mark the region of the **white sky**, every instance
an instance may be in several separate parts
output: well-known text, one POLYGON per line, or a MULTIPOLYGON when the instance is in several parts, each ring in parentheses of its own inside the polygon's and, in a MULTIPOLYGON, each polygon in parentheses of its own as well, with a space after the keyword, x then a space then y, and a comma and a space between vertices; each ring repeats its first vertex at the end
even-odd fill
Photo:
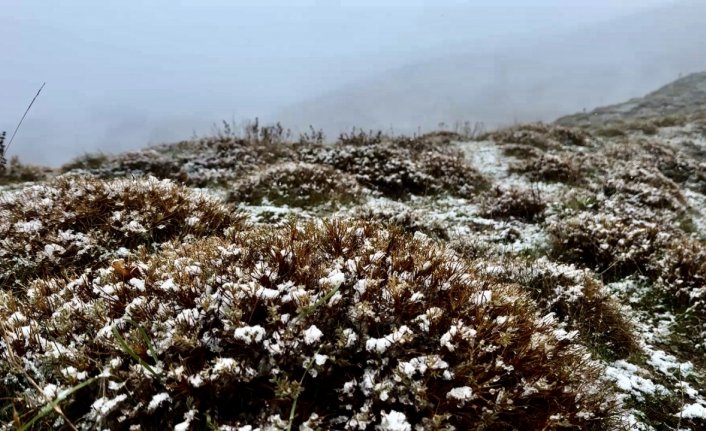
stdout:
POLYGON ((480 1, 442 0, 369 1, 337 0, 238 1, 226 0, 149 0, 74 0, 70 1, 8 0, 0 10, 0 46, 3 57, 0 79, 3 102, 0 107, 0 130, 11 130, 41 82, 48 84, 16 140, 12 151, 29 160, 54 165, 83 152, 99 149, 107 151, 141 147, 151 141, 187 137, 192 129, 205 133, 204 125, 222 119, 255 117, 373 74, 433 55, 450 52, 475 40, 494 45, 527 37, 553 33, 671 2, 664 0, 492 0, 480 1))

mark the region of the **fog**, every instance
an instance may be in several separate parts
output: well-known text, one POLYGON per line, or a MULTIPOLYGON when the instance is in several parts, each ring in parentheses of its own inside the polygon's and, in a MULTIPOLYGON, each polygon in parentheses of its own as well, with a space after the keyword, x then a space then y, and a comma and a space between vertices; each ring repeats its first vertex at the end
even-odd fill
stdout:
POLYGON ((549 119, 572 110, 640 95, 680 73, 706 67, 702 33, 696 34, 689 29, 703 27, 705 14, 692 13, 702 2, 654 0, 549 0, 309 1, 151 0, 43 2, 29 1, 6 2, 0 12, 2 66, 0 70, 0 130, 11 132, 42 82, 47 84, 18 133, 9 152, 25 161, 56 166, 86 152, 118 152, 209 133, 213 123, 259 117, 267 121, 281 121, 296 129, 311 124, 325 128, 330 134, 351 126, 407 129, 464 120, 501 124, 522 120, 549 119), (577 51, 590 57, 579 61, 577 51))

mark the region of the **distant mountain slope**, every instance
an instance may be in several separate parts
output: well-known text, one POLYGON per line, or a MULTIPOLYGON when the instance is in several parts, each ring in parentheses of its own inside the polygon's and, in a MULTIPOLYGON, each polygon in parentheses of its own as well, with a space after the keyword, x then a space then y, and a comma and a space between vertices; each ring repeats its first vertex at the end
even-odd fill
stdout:
POLYGON ((575 126, 596 125, 604 125, 618 121, 651 119, 656 117, 692 114, 706 111, 706 72, 699 72, 679 79, 643 97, 635 98, 623 103, 598 108, 588 113, 582 113, 566 116, 557 120, 558 124, 575 126))
POLYGON ((706 2, 682 2, 602 24, 579 29, 570 34, 543 39, 537 38, 517 42, 512 46, 498 46, 489 41, 445 54, 435 59, 421 59, 419 63, 374 76, 369 79, 290 107, 272 116, 288 126, 301 127, 313 124, 333 133, 353 127, 389 129, 393 125, 396 131, 407 132, 422 128, 433 129, 441 122, 481 121, 490 126, 503 125, 526 121, 550 121, 564 114, 622 101, 640 95, 676 78, 682 74, 706 69, 706 2))

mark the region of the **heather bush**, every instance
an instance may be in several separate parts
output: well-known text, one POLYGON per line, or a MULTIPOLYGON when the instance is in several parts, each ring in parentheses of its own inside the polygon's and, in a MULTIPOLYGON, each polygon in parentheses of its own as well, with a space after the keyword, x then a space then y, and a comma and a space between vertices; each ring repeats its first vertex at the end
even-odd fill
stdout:
POLYGON ((541 220, 544 211, 547 205, 545 201, 538 190, 532 190, 519 188, 515 187, 507 189, 496 187, 484 197, 481 203, 480 215, 484 217, 502 219, 515 219, 527 222, 535 222, 541 220))
POLYGON ((110 158, 106 154, 100 153, 89 153, 76 158, 65 164, 60 169, 62 173, 65 173, 74 170, 96 170, 102 168, 110 158))
MULTIPOLYGON (((68 427, 69 421, 78 429, 178 428, 265 429, 365 429, 388 430, 435 429, 610 429, 614 407, 610 390, 599 379, 600 368, 574 339, 577 334, 563 330, 552 315, 538 313, 533 303, 515 284, 499 282, 475 270, 470 264, 428 242, 374 225, 333 221, 321 224, 289 225, 282 228, 233 228, 222 238, 209 238, 188 244, 168 243, 156 254, 139 253, 122 265, 136 269, 129 280, 109 266, 70 281, 59 279, 36 280, 28 287, 25 301, 0 293, 0 319, 4 343, 0 343, 0 398, 12 400, 17 422, 24 423, 43 407, 45 398, 62 397, 61 414, 51 411, 36 424, 41 429, 68 427), (64 392, 83 382, 84 386, 72 393, 64 392)), ((4 409, 2 419, 10 422, 12 413, 4 409)))
POLYGON ((591 350, 605 359, 623 359, 640 351, 632 323, 623 315, 623 311, 617 302, 611 297, 602 284, 590 271, 578 269, 573 265, 558 264, 544 257, 530 262, 519 261, 503 265, 504 272, 490 272, 504 281, 518 283, 526 289, 544 313, 554 313, 558 320, 566 324, 568 330, 577 330, 580 338, 591 350))
MULTIPOLYGON (((609 147, 605 153, 607 158, 612 159, 622 160, 639 169, 656 170, 677 184, 669 186, 672 190, 678 191, 679 186, 687 187, 702 193, 706 192, 706 164, 699 162, 698 152, 701 147, 697 146, 691 147, 688 143, 677 147, 657 141, 647 140, 639 140, 629 143, 609 147)), ((616 164, 623 169, 625 164, 616 164)))
POLYGON ((425 217, 423 211, 411 209, 400 204, 399 206, 389 204, 385 205, 364 206, 355 209, 352 214, 353 218, 388 227, 393 225, 404 232, 412 235, 418 232, 435 239, 444 240, 449 240, 449 233, 446 227, 438 220, 429 217, 425 217))
POLYGON ((531 158, 511 165, 509 169, 510 173, 519 173, 524 175, 532 181, 552 183, 562 183, 572 185, 582 185, 585 181, 585 175, 580 165, 567 155, 544 154, 538 158, 531 158))
POLYGON ((587 132, 577 128, 569 128, 560 126, 537 123, 535 124, 525 124, 491 132, 483 136, 483 139, 489 139, 501 144, 518 144, 531 146, 545 151, 552 149, 560 149, 565 146, 587 146, 592 136, 587 132))
POLYGON ((407 145, 390 142, 378 142, 376 137, 365 137, 353 142, 348 139, 334 146, 302 148, 301 160, 314 164, 325 164, 354 176, 360 184, 389 197, 402 198, 411 195, 432 195, 444 193, 465 197, 473 196, 478 191, 488 187, 488 182, 473 167, 469 165, 460 152, 449 148, 420 149, 417 145, 407 145))
POLYGON ((71 272, 104 264, 119 253, 134 249, 140 245, 155 245, 176 238, 186 239, 219 233, 226 226, 240 221, 242 217, 213 199, 167 181, 160 181, 155 178, 105 181, 82 177, 61 177, 47 184, 31 186, 15 192, 4 193, 0 198, 0 285, 3 289, 23 287, 30 279, 71 272))
POLYGON ((706 291, 703 287, 706 280, 706 243, 689 237, 678 229, 655 219, 645 219, 651 214, 626 206, 623 212, 605 212, 597 214, 587 211, 559 220, 553 220, 548 227, 552 242, 552 253, 555 258, 593 269, 608 280, 618 280, 633 275, 644 276, 653 288, 653 299, 690 321, 686 325, 700 333, 706 333, 706 291))
POLYGON ((604 195, 616 202, 624 203, 636 206, 657 209, 667 209, 678 212, 685 210, 685 199, 678 185, 655 169, 650 169, 641 164, 633 162, 614 165, 606 177, 601 183, 601 190, 604 195))
POLYGON ((229 201, 259 204, 266 202, 279 206, 286 205, 306 208, 324 205, 333 206, 352 203, 360 199, 361 189, 355 178, 350 175, 327 166, 321 166, 305 163, 285 162, 265 169, 235 184, 234 188, 229 197, 229 201))

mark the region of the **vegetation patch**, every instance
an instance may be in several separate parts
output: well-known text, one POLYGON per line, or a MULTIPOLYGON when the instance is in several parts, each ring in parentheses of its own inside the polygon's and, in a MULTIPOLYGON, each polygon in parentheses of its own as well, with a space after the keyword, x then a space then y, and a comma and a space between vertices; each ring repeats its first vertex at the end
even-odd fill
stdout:
POLYGON ((531 223, 541 220, 544 211, 547 205, 543 198, 538 190, 525 189, 515 187, 506 189, 496 188, 486 195, 481 204, 481 210, 480 214, 484 217, 503 219, 515 219, 531 223))
MULTIPOLYGON (((60 414, 50 410, 34 424, 41 429, 73 426, 84 429, 219 427, 285 429, 373 429, 384 430, 439 429, 610 429, 616 412, 610 389, 600 382, 600 368, 571 334, 562 329, 552 315, 539 314, 532 300, 515 285, 494 280, 473 269, 473 265, 428 242, 371 224, 334 221, 272 228, 231 228, 223 238, 208 238, 188 244, 168 243, 157 254, 138 253, 124 265, 137 269, 128 280, 112 266, 101 267, 91 276, 37 280, 29 285, 24 300, 1 294, 0 398, 12 401, 17 423, 25 423, 37 415, 48 401, 60 397, 60 414)), ((12 421, 12 412, 5 410, 3 420, 12 421)))
POLYGON ((331 206, 354 203, 360 199, 361 189, 355 178, 350 175, 327 166, 322 166, 306 163, 285 162, 271 167, 255 174, 236 184, 228 199, 235 202, 245 202, 258 205, 265 202, 280 206, 284 205, 308 208, 322 205, 331 206))
POLYGON ((179 238, 185 240, 219 233, 226 226, 239 223, 243 217, 215 200, 168 181, 161 181, 154 178, 104 181, 86 177, 61 177, 47 184, 31 186, 15 192, 4 193, 0 198, 0 285, 3 289, 21 289, 30 279, 61 274, 67 274, 102 265, 121 254, 135 249, 140 245, 155 246, 166 241, 179 238))
POLYGON ((30 165, 22 163, 17 156, 12 156, 8 164, 5 160, 0 169, 0 186, 4 185, 29 182, 39 182, 47 179, 51 173, 51 170, 43 167, 30 165))
POLYGON ((570 128, 559 126, 540 123, 533 124, 525 124, 504 129, 486 134, 481 138, 492 140, 500 144, 517 144, 530 146, 545 151, 553 149, 560 149, 564 147, 585 146, 589 144, 591 136, 588 132, 577 128, 570 128))
POLYGON ((579 165, 571 158, 567 155, 545 154, 537 158, 521 161, 510 166, 509 171, 512 173, 519 173, 525 175, 529 180, 537 182, 558 183, 562 183, 570 185, 579 185, 585 182, 584 173, 579 165))
POLYGON ((378 136, 361 138, 349 138, 336 145, 303 148, 302 160, 314 164, 324 164, 354 176, 360 184, 387 197, 402 198, 412 195, 434 195, 445 193, 457 196, 472 197, 479 191, 489 186, 488 181, 473 168, 459 151, 449 148, 438 148, 428 149, 412 143, 404 144, 386 141, 378 141, 378 136))

